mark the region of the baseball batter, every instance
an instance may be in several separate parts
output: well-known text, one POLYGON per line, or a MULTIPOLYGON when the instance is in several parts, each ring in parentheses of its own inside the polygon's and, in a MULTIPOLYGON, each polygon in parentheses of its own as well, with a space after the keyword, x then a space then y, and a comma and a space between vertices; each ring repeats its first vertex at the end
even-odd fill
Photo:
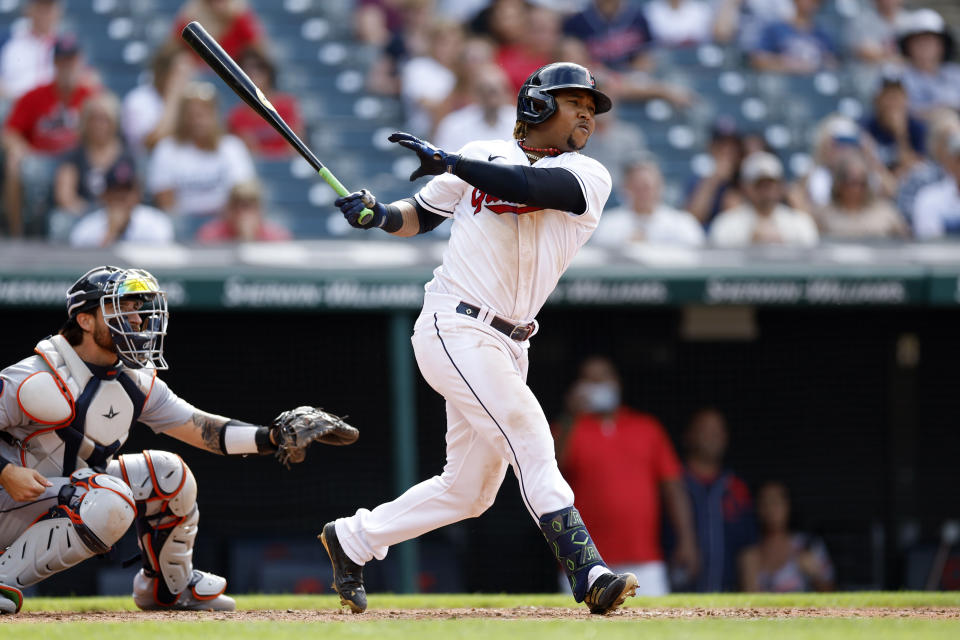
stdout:
POLYGON ((403 237, 428 232, 448 218, 453 220, 449 243, 432 280, 426 286, 423 310, 415 324, 412 342, 419 367, 426 381, 447 400, 446 464, 441 474, 416 485, 391 502, 326 524, 320 537, 330 557, 340 600, 358 614, 367 608, 361 568, 371 559, 383 559, 392 545, 465 518, 478 516, 490 507, 510 465, 518 479, 522 498, 568 577, 575 599, 599 615, 613 610, 636 591, 636 578, 631 574, 616 575, 606 567, 575 507, 573 492, 559 472, 546 416, 527 384, 529 338, 537 332, 536 315, 579 249, 593 233, 611 189, 611 176, 601 164, 579 153, 593 132, 595 116, 611 109, 611 100, 598 90, 590 71, 573 63, 554 63, 534 72, 519 91, 515 139, 474 142, 451 154, 410 135, 396 132, 388 139, 416 152, 422 165, 410 176, 437 175, 414 197, 383 205, 364 189, 335 202, 352 227, 378 228, 403 237), (375 213, 370 219, 359 220, 364 205, 375 213))
POLYGON ((166 295, 147 271, 104 266, 87 271, 67 292, 67 321, 59 333, 38 342, 34 355, 0 371, 0 557, 0 613, 18 613, 23 601, 21 590, 95 555, 106 553, 135 521, 143 564, 133 581, 133 599, 140 609, 234 610, 235 602, 225 594, 225 578, 193 569, 192 557, 198 522, 197 484, 191 471, 177 454, 153 450, 114 457, 137 422, 212 453, 235 455, 277 453, 282 462, 299 462, 311 441, 345 445, 357 438, 357 431, 328 414, 304 406, 281 414, 271 427, 253 425, 200 411, 173 393, 156 372, 167 367, 162 354, 168 319, 166 295))

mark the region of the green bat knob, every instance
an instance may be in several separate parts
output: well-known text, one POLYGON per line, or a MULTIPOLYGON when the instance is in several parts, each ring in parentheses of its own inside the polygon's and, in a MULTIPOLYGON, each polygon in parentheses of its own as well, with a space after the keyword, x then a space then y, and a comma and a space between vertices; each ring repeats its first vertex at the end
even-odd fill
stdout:
POLYGON ((361 213, 358 219, 360 223, 365 223, 369 218, 373 216, 373 212, 370 209, 364 208, 361 213))
MULTIPOLYGON (((318 172, 321 177, 330 185, 339 196, 345 196, 350 193, 330 171, 325 167, 321 167, 318 172)), ((361 223, 364 223, 372 217, 373 213, 370 209, 364 208, 358 218, 361 223)))

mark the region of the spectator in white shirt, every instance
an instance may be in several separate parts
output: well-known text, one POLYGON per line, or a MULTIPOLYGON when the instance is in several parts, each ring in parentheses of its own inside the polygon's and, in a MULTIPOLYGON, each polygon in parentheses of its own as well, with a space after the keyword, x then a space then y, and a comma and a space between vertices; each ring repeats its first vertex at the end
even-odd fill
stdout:
POLYGON ((843 158, 852 154, 861 154, 868 162, 872 186, 882 197, 893 197, 897 187, 896 177, 887 168, 878 155, 875 141, 863 131, 860 125, 845 115, 835 113, 827 116, 818 123, 814 132, 812 149, 814 162, 809 171, 790 188, 787 200, 794 208, 806 211, 814 211, 829 204, 832 185, 832 172, 843 158))
POLYGON ((0 50, 0 101, 12 101, 34 88, 51 82, 54 76, 53 55, 53 47, 62 15, 62 7, 59 0, 29 0, 24 7, 24 13, 28 22, 21 28, 15 30, 11 37, 0 50))
POLYGON ((603 214, 592 240, 597 244, 607 246, 623 246, 630 243, 647 243, 651 244, 696 247, 702 246, 705 241, 704 230, 694 216, 688 212, 675 209, 662 202, 663 175, 651 157, 633 161, 625 170, 623 183, 626 205, 603 214))
POLYGON ((407 113, 407 125, 410 131, 417 135, 430 135, 439 120, 449 111, 448 99, 456 88, 457 80, 456 68, 462 51, 463 31, 459 24, 438 20, 430 25, 428 32, 429 46, 429 54, 413 58, 404 65, 401 74, 401 94, 407 113))
POLYGON ((945 236, 960 236, 960 132, 955 131, 950 137, 947 143, 948 156, 944 165, 946 176, 942 180, 921 189, 916 197, 913 222, 916 236, 921 239, 933 239, 945 236))
POLYGON ((903 218, 889 199, 880 196, 869 180, 869 166, 861 153, 854 153, 843 157, 834 169, 830 202, 826 207, 814 212, 823 236, 828 237, 850 239, 904 238, 909 236, 909 230, 903 218))
POLYGON ((86 215, 73 228, 70 235, 70 244, 75 247, 104 247, 119 242, 146 244, 167 244, 174 240, 174 226, 168 215, 157 209, 140 203, 141 194, 137 182, 135 166, 129 159, 123 158, 108 170, 105 177, 105 190, 102 196, 103 208, 86 215))
POLYGON ((227 202, 231 186, 255 177, 255 168, 245 144, 236 137, 223 133, 223 126, 218 115, 215 87, 208 83, 193 83, 186 88, 180 102, 173 135, 160 141, 152 154, 147 174, 147 185, 157 204, 163 210, 185 218, 194 218, 193 222, 178 221, 178 225, 187 223, 184 233, 192 237, 195 228, 188 228, 217 217, 227 202))
POLYGON ((720 213, 710 228, 709 239, 714 246, 726 248, 739 248, 752 245, 778 244, 808 247, 816 245, 819 239, 816 224, 808 213, 788 207, 781 202, 784 192, 782 163, 775 155, 761 151, 753 153, 744 160, 740 171, 743 190, 748 202, 720 213))
POLYGON ((712 34, 713 11, 706 1, 700 0, 653 0, 645 6, 645 13, 653 39, 658 45, 672 47, 703 43, 711 40, 712 34))
POLYGON ((445 116, 438 125, 434 139, 437 146, 444 149, 461 149, 466 143, 477 140, 511 139, 516 118, 516 110, 506 75, 499 67, 493 64, 486 64, 474 70, 469 80, 472 103, 445 116))
POLYGON ((941 105, 960 111, 960 65, 949 61, 952 57, 954 46, 953 38, 942 16, 932 9, 920 9, 915 11, 904 21, 898 34, 900 46, 907 63, 903 79, 910 101, 911 111, 919 117, 927 117, 932 110, 941 105))
POLYGON ((189 52, 179 45, 167 45, 157 52, 151 64, 152 80, 133 89, 123 99, 122 114, 122 127, 125 139, 131 150, 138 154, 150 151, 159 141, 172 133, 181 95, 195 73, 195 66, 189 52))
POLYGON ((908 221, 913 221, 917 196, 924 187, 940 181, 947 177, 947 167, 950 157, 948 143, 954 132, 960 131, 960 113, 946 108, 941 108, 934 111, 929 117, 926 144, 930 157, 912 167, 910 171, 900 180, 896 194, 896 205, 908 221))

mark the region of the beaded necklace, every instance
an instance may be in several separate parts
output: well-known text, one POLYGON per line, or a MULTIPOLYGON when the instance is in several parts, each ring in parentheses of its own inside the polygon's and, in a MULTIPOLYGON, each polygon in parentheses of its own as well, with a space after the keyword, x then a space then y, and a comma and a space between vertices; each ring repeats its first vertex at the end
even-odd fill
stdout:
POLYGON ((544 148, 530 147, 523 144, 525 140, 519 140, 518 144, 530 161, 532 163, 534 163, 543 157, 550 156, 559 156, 562 152, 556 148, 544 148))

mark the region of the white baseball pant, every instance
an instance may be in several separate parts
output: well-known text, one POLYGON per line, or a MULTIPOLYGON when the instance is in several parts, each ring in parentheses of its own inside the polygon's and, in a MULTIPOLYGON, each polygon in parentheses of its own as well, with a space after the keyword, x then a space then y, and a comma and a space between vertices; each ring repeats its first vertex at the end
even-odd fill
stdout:
POLYGON ((390 546, 440 527, 483 513, 494 501, 509 464, 519 481, 522 498, 537 525, 540 515, 573 506, 574 494, 559 472, 548 422, 536 398, 526 383, 528 361, 526 345, 517 343, 480 320, 491 315, 489 310, 482 307, 479 320, 455 312, 460 297, 427 292, 423 310, 416 322, 412 342, 420 371, 431 387, 446 399, 447 426, 446 439, 446 463, 442 473, 412 487, 396 499, 370 510, 360 508, 354 516, 336 520, 337 537, 348 556, 358 564, 385 557, 390 546))

